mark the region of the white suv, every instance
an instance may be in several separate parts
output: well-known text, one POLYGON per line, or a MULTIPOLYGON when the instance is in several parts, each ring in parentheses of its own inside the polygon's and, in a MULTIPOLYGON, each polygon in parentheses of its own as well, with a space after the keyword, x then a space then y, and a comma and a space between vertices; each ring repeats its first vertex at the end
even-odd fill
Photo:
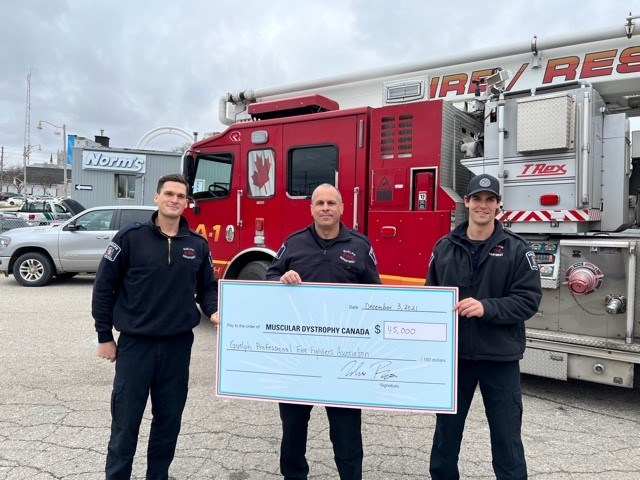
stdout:
POLYGON ((54 275, 59 278, 70 278, 81 272, 86 273, 93 273, 97 271, 101 259, 109 243, 118 230, 130 223, 149 221, 156 208, 144 206, 109 206, 89 208, 61 224, 48 226, 17 228, 0 235, 0 273, 12 274, 19 284, 25 286, 41 286, 47 284, 54 275))

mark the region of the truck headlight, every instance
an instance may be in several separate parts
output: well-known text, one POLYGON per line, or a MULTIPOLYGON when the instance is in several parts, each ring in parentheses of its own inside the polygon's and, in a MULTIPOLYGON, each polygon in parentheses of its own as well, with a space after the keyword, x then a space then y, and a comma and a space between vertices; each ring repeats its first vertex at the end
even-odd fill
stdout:
POLYGON ((9 245, 11 241, 11 238, 9 237, 4 236, 0 236, 0 247, 5 247, 9 245))

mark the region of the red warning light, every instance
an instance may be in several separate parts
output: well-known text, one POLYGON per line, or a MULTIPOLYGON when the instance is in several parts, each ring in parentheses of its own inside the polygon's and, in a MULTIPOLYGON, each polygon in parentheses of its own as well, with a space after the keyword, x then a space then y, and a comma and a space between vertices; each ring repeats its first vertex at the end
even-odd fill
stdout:
POLYGON ((543 206, 555 206, 559 205, 560 201, 560 196, 557 194, 545 194, 540 196, 540 204, 543 206))

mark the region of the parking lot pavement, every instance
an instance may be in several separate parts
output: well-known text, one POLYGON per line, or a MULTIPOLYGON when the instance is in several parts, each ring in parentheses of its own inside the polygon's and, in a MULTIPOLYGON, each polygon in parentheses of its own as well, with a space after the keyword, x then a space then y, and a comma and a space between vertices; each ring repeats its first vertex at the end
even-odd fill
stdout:
MULTIPOLYGON (((55 280, 44 288, 21 288, 12 277, 0 277, 0 362, 0 480, 101 479, 110 425, 109 406, 113 365, 95 356, 95 336, 89 308, 93 277, 80 276, 66 281, 55 280)), ((559 382, 527 376, 523 380, 525 410, 523 432, 531 480, 634 480, 640 477, 640 391, 576 382, 559 382)), ((171 472, 176 479, 277 480, 280 427, 276 403, 223 399, 214 397, 216 328, 204 321, 195 331, 189 396, 183 420, 183 426, 171 472)), ((428 479, 428 460, 434 424, 433 415, 364 411, 363 432, 365 451, 364 474, 365 480, 428 479)), ((493 479, 487 424, 484 417, 481 399, 477 396, 468 419, 460 462, 462 479, 493 479)), ((336 479, 325 411, 313 408, 307 453, 311 468, 310 480, 336 479)), ((134 478, 144 478, 146 444, 151 413, 146 412, 134 468, 134 478)))

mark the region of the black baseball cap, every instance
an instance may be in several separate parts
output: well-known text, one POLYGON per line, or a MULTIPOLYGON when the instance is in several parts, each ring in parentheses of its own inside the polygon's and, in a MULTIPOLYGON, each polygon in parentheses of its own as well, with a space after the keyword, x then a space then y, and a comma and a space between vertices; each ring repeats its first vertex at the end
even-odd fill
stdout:
POLYGON ((471 179, 468 186, 467 197, 483 191, 491 192, 496 195, 499 200, 500 198, 500 184, 498 179, 490 175, 486 174, 482 174, 476 176, 471 179))

